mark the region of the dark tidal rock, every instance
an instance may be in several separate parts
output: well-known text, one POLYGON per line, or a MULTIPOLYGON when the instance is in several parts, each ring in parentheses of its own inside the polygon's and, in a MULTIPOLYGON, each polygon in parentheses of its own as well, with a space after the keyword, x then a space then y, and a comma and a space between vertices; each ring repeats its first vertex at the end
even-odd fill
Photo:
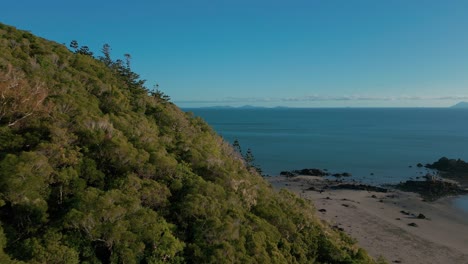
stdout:
POLYGON ((327 176, 330 174, 320 169, 312 168, 304 168, 306 169, 296 170, 292 171, 294 174, 299 175, 316 176, 327 176))
POLYGON ((432 169, 438 171, 440 176, 450 179, 455 180, 463 186, 468 187, 468 163, 460 159, 451 159, 443 157, 437 161, 431 164, 426 164, 426 168, 432 169))
POLYGON ((332 176, 337 177, 348 177, 352 176, 352 174, 347 172, 343 172, 345 173, 336 173, 332 174, 332 176))
POLYGON ((429 180, 435 180, 436 179, 435 175, 433 175, 429 173, 428 173, 424 176, 423 177, 424 179, 429 180))
POLYGON ((337 225, 335 225, 331 227, 334 228, 332 229, 338 230, 343 232, 344 230, 345 229, 337 225))
POLYGON ((329 173, 324 170, 313 168, 304 168, 306 169, 287 171, 281 171, 280 174, 281 176, 292 177, 300 175, 311 176, 326 176, 330 175, 329 173))
POLYGON ((396 188, 404 191, 413 192, 420 194, 424 199, 430 201, 434 201, 442 197, 452 195, 456 195, 467 194, 468 191, 462 188, 458 184, 442 180, 434 180, 418 181, 410 180, 405 182, 400 183, 395 186, 396 188))
POLYGON ((291 177, 295 176, 295 174, 289 171, 281 171, 280 174, 282 176, 291 177))
POLYGON ((460 159, 449 159, 445 157, 442 157, 437 161, 431 164, 427 164, 426 167, 432 169, 434 169, 445 172, 468 172, 468 163, 460 159))
POLYGON ((376 186, 369 185, 365 184, 357 184, 343 183, 345 184, 341 184, 334 186, 332 186, 331 189, 339 189, 358 190, 363 190, 368 191, 381 192, 385 193, 388 192, 388 189, 376 186))

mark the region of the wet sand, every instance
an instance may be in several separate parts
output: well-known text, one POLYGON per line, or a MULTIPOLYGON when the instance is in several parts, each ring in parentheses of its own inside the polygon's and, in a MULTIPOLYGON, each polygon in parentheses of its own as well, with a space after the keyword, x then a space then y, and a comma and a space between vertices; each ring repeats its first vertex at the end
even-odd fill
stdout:
POLYGON ((398 191, 391 191, 386 193, 352 190, 328 190, 320 191, 325 184, 322 177, 304 176, 298 176, 291 178, 279 176, 267 178, 273 187, 278 189, 285 188, 314 203, 318 216, 323 220, 347 233, 356 240, 360 246, 367 250, 370 255, 376 258, 382 256, 390 263, 468 263, 468 214, 454 207, 450 198, 445 198, 432 202, 425 202, 417 194, 398 191), (306 190, 313 186, 317 190, 306 190), (425 219, 418 218, 419 214, 423 215, 425 219))

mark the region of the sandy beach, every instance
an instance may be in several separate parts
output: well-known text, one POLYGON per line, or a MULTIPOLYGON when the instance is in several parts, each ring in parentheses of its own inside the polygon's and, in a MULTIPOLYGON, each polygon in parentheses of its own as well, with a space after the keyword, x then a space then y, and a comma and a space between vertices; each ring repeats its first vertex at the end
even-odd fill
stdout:
POLYGON ((308 200, 312 201, 320 218, 335 227, 345 232, 355 239, 359 245, 365 249, 375 258, 382 256, 390 263, 424 263, 457 264, 468 263, 468 215, 453 206, 450 197, 431 202, 423 201, 417 194, 398 191, 391 191, 386 193, 354 190, 322 190, 321 186, 325 185, 324 178, 311 176, 299 176, 288 178, 280 176, 267 178, 275 189, 285 188, 308 200))

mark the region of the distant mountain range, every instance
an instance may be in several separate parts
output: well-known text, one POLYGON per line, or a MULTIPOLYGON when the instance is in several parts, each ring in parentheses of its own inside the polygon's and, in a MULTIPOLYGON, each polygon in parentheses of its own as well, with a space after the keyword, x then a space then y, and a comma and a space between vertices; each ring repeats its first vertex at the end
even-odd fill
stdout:
MULTIPOLYGON (((219 105, 217 106, 212 106, 196 107, 194 108, 201 109, 284 109, 297 108, 297 107, 277 106, 273 107, 255 106, 251 105, 237 106, 219 105)), ((450 108, 468 108, 468 102, 460 102, 454 105, 448 107, 450 108)), ((195 107, 186 107, 186 109, 190 109, 195 107)), ((349 107, 336 107, 339 108, 351 108, 349 107)), ((391 108, 393 107, 388 107, 391 108)))
POLYGON ((468 102, 460 102, 456 104, 452 106, 450 107, 452 108, 468 108, 468 102))
POLYGON ((256 106, 248 105, 243 105, 245 106, 240 106, 236 107, 232 106, 216 106, 198 107, 201 109, 279 109, 290 108, 288 107, 281 106, 271 107, 256 106))

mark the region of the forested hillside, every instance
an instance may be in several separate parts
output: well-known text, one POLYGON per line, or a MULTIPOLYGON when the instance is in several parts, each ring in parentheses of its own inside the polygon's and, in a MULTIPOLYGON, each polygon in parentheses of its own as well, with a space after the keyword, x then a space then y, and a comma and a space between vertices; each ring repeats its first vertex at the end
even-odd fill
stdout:
POLYGON ((0 25, 0 263, 374 263, 364 251, 355 246, 350 238, 321 223, 314 215, 314 210, 310 204, 285 191, 275 192, 254 169, 247 166, 240 155, 202 120, 177 108, 166 95, 157 90, 149 90, 131 69, 128 55, 122 60, 114 60, 107 44, 100 55, 94 55, 84 46, 80 47, 74 42, 70 51, 66 46, 40 38, 10 26, 0 25))

